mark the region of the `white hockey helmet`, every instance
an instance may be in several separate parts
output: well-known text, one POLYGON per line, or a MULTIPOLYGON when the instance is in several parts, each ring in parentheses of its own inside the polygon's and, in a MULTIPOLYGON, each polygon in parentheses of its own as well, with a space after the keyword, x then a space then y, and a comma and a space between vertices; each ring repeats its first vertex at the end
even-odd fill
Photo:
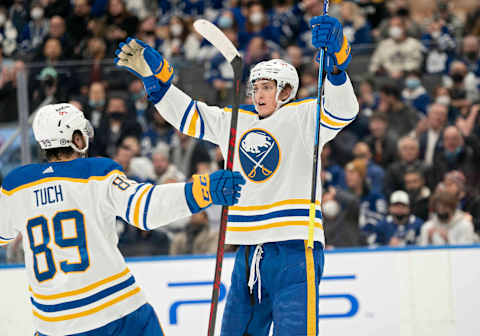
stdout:
POLYGON ((94 132, 92 126, 81 111, 73 105, 64 103, 52 104, 41 107, 37 112, 32 125, 35 138, 42 149, 49 149, 63 147, 71 147, 77 152, 83 154, 88 150, 89 140, 93 139, 94 132), (84 149, 80 149, 73 143, 72 138, 75 131, 80 131, 85 140, 86 146, 84 149))
POLYGON ((277 105, 277 109, 281 107, 282 105, 295 98, 299 85, 299 79, 297 71, 292 65, 285 61, 280 59, 273 59, 268 61, 264 61, 256 64, 250 72, 248 83, 248 91, 252 98, 254 94, 253 85, 257 80, 262 79, 272 80, 276 81, 277 87, 276 97, 277 105), (288 83, 292 88, 291 92, 288 98, 282 101, 279 101, 279 96, 281 91, 288 83))

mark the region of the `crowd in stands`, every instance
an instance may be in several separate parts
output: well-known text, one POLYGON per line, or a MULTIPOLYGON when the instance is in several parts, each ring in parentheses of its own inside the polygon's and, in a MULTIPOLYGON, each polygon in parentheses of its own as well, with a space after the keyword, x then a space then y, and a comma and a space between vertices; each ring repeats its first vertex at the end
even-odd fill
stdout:
MULTIPOLYGON (((339 19, 352 46, 353 59, 348 72, 354 84, 360 106, 359 116, 322 151, 323 210, 327 247, 468 244, 479 242, 480 221, 480 3, 461 11, 462 0, 423 1, 431 6, 424 12, 414 12, 413 1, 401 0, 331 1, 329 14, 339 19)), ((192 22, 200 17, 210 20, 220 27, 239 49, 245 62, 244 85, 251 67, 262 60, 281 57, 294 65, 300 76, 299 98, 316 96, 318 64, 314 60, 317 51, 311 45, 310 17, 322 14, 323 0, 226 1, 210 0, 5 0, 0 5, 0 124, 18 125, 17 73, 27 70, 30 111, 49 103, 68 101, 82 109, 95 127, 95 137, 89 155, 110 157, 122 166, 128 177, 140 181, 167 183, 188 180, 193 174, 209 172, 224 166, 224 160, 218 148, 211 144, 179 133, 158 114, 147 98, 141 81, 114 67, 112 61, 117 44, 131 35, 157 48, 173 65, 176 72, 174 83, 196 98, 213 105, 229 105, 233 72, 219 52, 194 31, 192 22)), ((127 256, 162 254, 215 253, 220 208, 214 207, 190 218, 150 232, 142 232, 118 219, 119 246, 127 256)), ((15 243, 7 252, 10 260, 16 261, 15 243)), ((243 103, 251 103, 246 95, 243 103)))

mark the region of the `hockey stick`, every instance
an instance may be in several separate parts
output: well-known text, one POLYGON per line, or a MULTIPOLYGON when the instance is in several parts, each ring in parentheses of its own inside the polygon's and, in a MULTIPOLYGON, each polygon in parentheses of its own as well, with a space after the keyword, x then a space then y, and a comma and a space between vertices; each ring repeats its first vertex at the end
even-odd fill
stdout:
MULTIPOLYGON (((232 171, 235 149, 240 92, 239 93, 243 62, 241 56, 231 41, 226 37, 222 31, 209 21, 199 19, 194 22, 194 28, 217 49, 218 49, 231 65, 234 72, 234 83, 233 88, 234 90, 231 121, 226 169, 232 171)), ((222 266, 223 263, 225 238, 228 215, 228 207, 223 205, 222 210, 216 258, 215 274, 212 295, 209 320, 208 332, 208 336, 213 336, 214 334, 220 286, 222 266)))
MULTIPOLYGON (((314 233, 316 213, 316 209, 315 205, 316 201, 317 179, 318 169, 318 160, 319 150, 320 134, 321 112, 322 93, 323 83, 323 77, 324 55, 325 51, 323 47, 320 50, 318 84, 317 99, 316 122, 313 163, 312 180, 311 199, 309 211, 308 245, 308 247, 313 249, 314 245, 314 233)), ((329 0, 324 0, 323 11, 323 15, 328 15, 329 0)))

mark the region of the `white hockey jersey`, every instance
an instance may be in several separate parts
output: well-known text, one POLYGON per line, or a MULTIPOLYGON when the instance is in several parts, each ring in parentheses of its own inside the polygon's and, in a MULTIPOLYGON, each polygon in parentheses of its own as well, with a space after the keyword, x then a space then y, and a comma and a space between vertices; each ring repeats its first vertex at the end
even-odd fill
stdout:
POLYGON ((146 303, 145 297, 136 283, 117 247, 116 215, 141 229, 151 229, 191 214, 186 202, 183 183, 163 185, 139 184, 126 178, 119 165, 110 159, 90 158, 70 161, 28 165, 16 169, 3 180, 0 201, 0 243, 5 244, 14 239, 20 231, 23 236, 26 269, 28 277, 35 326, 37 330, 48 335, 65 335, 94 329, 127 315, 146 303))
MULTIPOLYGON (((233 169, 241 171, 248 183, 242 188, 241 196, 238 204, 229 208, 226 243, 240 245, 299 239, 308 240, 309 210, 316 111, 316 98, 308 98, 286 104, 267 118, 260 120, 253 105, 244 105, 240 106, 237 130, 237 137, 235 157, 233 169)), ((192 99, 176 87, 172 85, 156 107, 162 116, 183 133, 218 144, 225 158, 227 157, 229 133, 230 129, 231 109, 215 107, 192 99)), ((358 104, 349 77, 344 84, 336 86, 326 79, 321 122, 320 149, 355 118, 358 111, 358 104)), ((320 202, 317 201, 314 239, 325 244, 320 202)), ((321 201, 321 184, 319 180, 316 199, 321 201)))

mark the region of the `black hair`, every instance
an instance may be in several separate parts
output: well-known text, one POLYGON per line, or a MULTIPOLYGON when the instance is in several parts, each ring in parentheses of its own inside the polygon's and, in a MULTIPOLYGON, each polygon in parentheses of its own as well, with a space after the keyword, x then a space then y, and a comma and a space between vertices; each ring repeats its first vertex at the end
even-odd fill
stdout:
MULTIPOLYGON (((73 148, 69 146, 70 147, 60 147, 48 149, 43 150, 45 157, 48 161, 59 160, 63 157, 68 157, 72 156, 75 152, 73 148)), ((73 132, 72 139, 73 141, 73 137, 77 134, 81 136, 83 134, 79 131, 77 130, 73 132)))
POLYGON ((386 84, 382 86, 380 91, 386 95, 396 97, 394 98, 399 99, 401 98, 401 94, 400 90, 396 85, 386 84))

